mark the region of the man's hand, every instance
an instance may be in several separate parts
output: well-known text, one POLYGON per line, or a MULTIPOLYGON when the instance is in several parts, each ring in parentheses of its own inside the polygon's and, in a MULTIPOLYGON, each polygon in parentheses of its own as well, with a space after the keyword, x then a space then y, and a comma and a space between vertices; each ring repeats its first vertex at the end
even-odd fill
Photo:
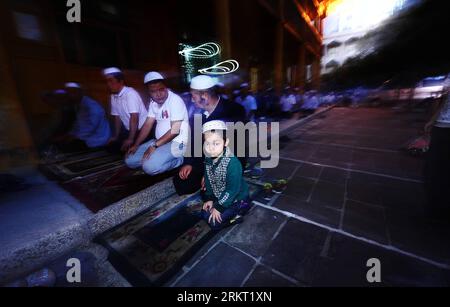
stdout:
POLYGON ((210 216, 208 222, 211 223, 211 220, 214 226, 217 223, 215 222, 220 223, 222 222, 221 213, 217 210, 214 207, 210 212, 210 216))
POLYGON ((119 139, 116 137, 113 137, 109 138, 109 139, 107 143, 109 145, 117 141, 119 139))
POLYGON ((126 156, 128 157, 129 156, 135 154, 139 147, 140 146, 134 145, 132 145, 129 149, 126 156))
POLYGON ((205 203, 204 202, 203 209, 204 211, 209 212, 210 212, 213 207, 213 201, 209 201, 205 203))
POLYGON ((123 143, 121 149, 122 152, 125 152, 129 150, 129 149, 133 144, 134 143, 133 140, 129 139, 126 139, 123 143))
POLYGON ((156 149, 155 147, 151 146, 150 146, 144 154, 143 156, 143 160, 142 161, 148 160, 152 154, 153 154, 156 149))
POLYGON ((186 180, 189 176, 192 171, 192 166, 190 165, 186 165, 182 167, 179 172, 179 176, 182 180, 186 180))

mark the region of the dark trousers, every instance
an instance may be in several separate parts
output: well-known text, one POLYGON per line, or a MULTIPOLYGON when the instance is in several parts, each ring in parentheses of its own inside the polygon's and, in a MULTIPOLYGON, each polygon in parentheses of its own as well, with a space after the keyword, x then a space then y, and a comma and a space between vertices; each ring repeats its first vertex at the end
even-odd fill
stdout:
POLYGON ((449 192, 450 186, 450 128, 443 128, 433 127, 431 135, 431 139, 429 151, 427 153, 425 167, 425 187, 428 199, 428 210, 431 214, 438 215, 443 214, 449 217, 450 207, 450 196, 449 192))
POLYGON ((201 182, 204 175, 204 170, 203 163, 199 165, 194 165, 190 174, 186 180, 182 180, 178 173, 173 177, 173 181, 177 194, 181 196, 182 195, 191 194, 196 192, 201 189, 201 182))
POLYGON ((229 225, 230 220, 236 216, 239 212, 239 203, 234 203, 222 213, 221 214, 222 222, 220 223, 211 221, 209 223, 210 213, 203 210, 202 211, 202 218, 208 223, 212 230, 218 231, 229 225))

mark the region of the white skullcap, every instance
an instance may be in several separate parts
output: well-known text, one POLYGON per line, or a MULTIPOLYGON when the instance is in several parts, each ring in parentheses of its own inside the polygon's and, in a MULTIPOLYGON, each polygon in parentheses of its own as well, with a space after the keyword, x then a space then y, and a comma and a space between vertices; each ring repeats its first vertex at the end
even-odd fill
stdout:
POLYGON ((69 83, 65 83, 65 88, 76 88, 81 89, 81 85, 77 83, 73 82, 67 82, 69 83))
POLYGON ((192 90, 206 90, 212 88, 217 85, 216 84, 215 81, 210 77, 205 75, 202 75, 192 78, 190 86, 192 90))
POLYGON ((150 72, 146 74, 144 80, 144 84, 146 84, 153 81, 158 80, 164 80, 164 78, 160 73, 156 72, 150 72))
POLYGON ((123 73, 122 72, 119 68, 113 67, 109 67, 111 68, 107 68, 103 70, 103 74, 106 76, 107 75, 119 73, 123 73))
POLYGON ((233 94, 236 95, 240 94, 240 90, 235 90, 234 89, 233 94))
POLYGON ((245 88, 249 87, 249 84, 247 83, 242 83, 240 86, 240 88, 245 88))
POLYGON ((203 126, 203 133, 214 130, 225 130, 226 132, 227 128, 225 122, 224 122, 220 120, 215 120, 207 122, 203 126))

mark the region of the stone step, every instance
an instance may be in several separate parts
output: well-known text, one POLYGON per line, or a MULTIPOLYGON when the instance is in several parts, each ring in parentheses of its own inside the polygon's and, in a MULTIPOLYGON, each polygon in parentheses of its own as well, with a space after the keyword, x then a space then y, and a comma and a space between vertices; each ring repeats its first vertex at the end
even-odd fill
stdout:
MULTIPOLYGON (((40 231, 38 223, 30 226, 28 233, 39 232, 39 236, 28 235, 29 239, 18 243, 4 244, 5 248, 0 252, 0 284, 37 270, 58 258, 84 245, 88 244, 98 235, 124 222, 155 205, 161 201, 175 195, 175 191, 170 178, 120 201, 102 210, 95 214, 85 211, 85 208, 77 208, 83 214, 75 214, 71 213, 70 218, 65 219, 68 212, 61 212, 64 223, 57 223, 53 222, 51 227, 40 231)), ((24 231, 25 225, 19 225, 18 231, 24 231)), ((43 229, 49 225, 41 225, 43 229)), ((43 214, 49 214, 48 210, 43 214)), ((47 222, 43 219, 42 223, 47 222)), ((31 210, 33 208, 25 208, 31 210)))

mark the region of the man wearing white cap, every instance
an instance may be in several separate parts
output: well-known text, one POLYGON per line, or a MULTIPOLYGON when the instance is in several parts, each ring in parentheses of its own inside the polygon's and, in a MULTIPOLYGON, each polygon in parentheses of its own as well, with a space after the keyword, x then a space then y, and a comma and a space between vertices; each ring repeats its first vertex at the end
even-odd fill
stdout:
MULTIPOLYGON (((201 119, 202 124, 215 120, 221 120, 225 122, 245 122, 245 109, 240 105, 230 101, 226 101, 217 94, 215 81, 210 77, 203 74, 192 79, 190 83, 192 99, 196 106, 200 107, 203 111, 201 119)), ((190 156, 185 158, 185 162, 180 171, 179 174, 175 175, 173 180, 176 190, 179 195, 190 194, 200 189, 203 177, 204 163, 204 156, 194 157, 195 147, 194 127, 191 128, 190 148, 192 152, 190 156)), ((245 162, 240 157, 241 162, 245 167, 245 162)))
POLYGON ((236 102, 240 104, 244 107, 246 112, 246 116, 248 120, 253 121, 255 116, 255 114, 258 108, 257 106, 257 102, 255 98, 249 91, 249 87, 248 83, 244 83, 240 85, 241 89, 241 94, 240 96, 236 98, 236 102))
POLYGON ((110 144, 118 143, 122 152, 126 152, 135 141, 139 130, 142 128, 147 117, 147 111, 139 94, 133 88, 126 86, 123 72, 119 68, 111 67, 113 68, 108 68, 103 71, 108 87, 111 93, 111 114, 114 118, 114 125, 115 129, 113 137, 109 141, 110 144), (122 134, 122 126, 125 128, 126 132, 122 134))
POLYGON ((291 113, 293 108, 296 103, 296 99, 289 86, 286 86, 284 90, 284 94, 281 96, 280 101, 281 108, 282 110, 283 118, 289 118, 291 117, 291 113))
POLYGON ((89 97, 84 95, 81 86, 76 83, 71 82, 64 85, 68 96, 69 102, 75 106, 77 113, 75 122, 69 134, 75 138, 84 142, 88 148, 97 148, 106 145, 111 136, 111 132, 109 123, 107 119, 105 110, 98 102, 89 97))
POLYGON ((159 72, 150 72, 144 77, 144 82, 148 90, 151 99, 149 109, 148 116, 142 128, 136 141, 129 150, 125 161, 128 167, 135 169, 141 167, 149 175, 154 175, 162 173, 178 167, 183 163, 183 156, 189 135, 188 113, 183 99, 168 89, 165 83, 164 77, 159 72), (145 143, 144 142, 148 137, 156 122, 155 139, 145 143))

